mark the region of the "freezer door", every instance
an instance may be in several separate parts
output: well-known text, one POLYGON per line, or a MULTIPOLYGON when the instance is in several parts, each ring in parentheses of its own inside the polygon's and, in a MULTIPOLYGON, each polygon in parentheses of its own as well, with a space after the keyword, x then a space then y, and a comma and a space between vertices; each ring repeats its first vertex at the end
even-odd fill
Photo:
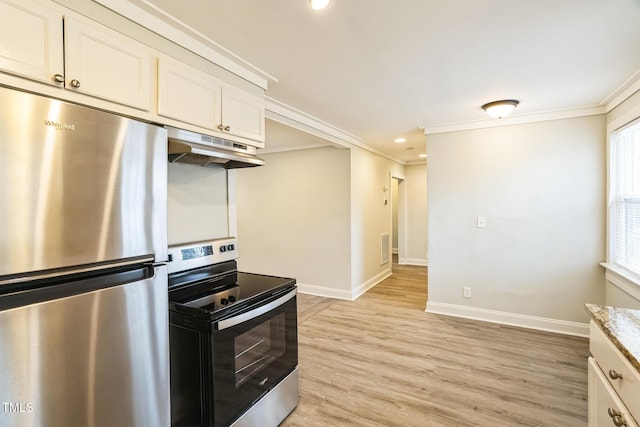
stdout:
POLYGON ((72 285, 75 290, 85 285, 90 288, 96 287, 96 280, 109 287, 63 298, 7 309, 0 311, 0 426, 25 427, 41 426, 54 427, 85 426, 102 427, 125 426, 129 427, 170 426, 169 385, 168 320, 166 265, 155 268, 147 268, 146 278, 133 278, 137 272, 126 272, 119 276, 129 283, 114 285, 111 277, 92 279, 84 283, 72 285))
POLYGON ((0 283, 3 277, 30 272, 96 263, 152 254, 157 261, 166 261, 166 227, 167 142, 165 129, 119 116, 64 102, 0 87, 0 181, 3 185, 0 195, 0 283))

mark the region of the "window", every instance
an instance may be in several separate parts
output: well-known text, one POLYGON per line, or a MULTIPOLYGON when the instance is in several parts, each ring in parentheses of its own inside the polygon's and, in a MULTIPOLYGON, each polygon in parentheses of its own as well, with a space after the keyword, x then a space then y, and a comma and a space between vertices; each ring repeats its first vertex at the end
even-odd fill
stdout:
POLYGON ((612 133, 610 184, 610 197, 611 247, 610 260, 612 264, 640 277, 640 119, 612 133))

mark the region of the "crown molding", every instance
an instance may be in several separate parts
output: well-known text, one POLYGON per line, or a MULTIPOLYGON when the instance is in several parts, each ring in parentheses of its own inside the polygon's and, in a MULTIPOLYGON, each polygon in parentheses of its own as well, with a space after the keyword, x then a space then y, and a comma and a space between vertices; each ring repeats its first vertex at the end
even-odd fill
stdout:
POLYGON ((640 69, 634 73, 622 84, 606 97, 597 105, 563 110, 550 111, 525 115, 516 115, 501 119, 493 119, 428 126, 424 126, 426 135, 466 130, 470 130, 536 122, 580 117, 603 114, 607 114, 631 96, 640 90, 640 69))
POLYGON ((424 126, 426 135, 451 132, 469 130, 498 127, 521 124, 572 118, 595 115, 605 114, 606 110, 604 106, 600 105, 573 109, 553 111, 524 115, 517 115, 511 116, 501 119, 493 119, 429 126, 424 126))
POLYGON ((269 119, 321 138, 331 142, 341 147, 348 148, 355 146, 363 149, 405 166, 406 162, 396 159, 381 151, 367 144, 360 138, 306 113, 270 97, 265 96, 265 117, 269 119))
POLYGON ((277 81, 277 79, 253 65, 186 24, 163 11, 145 0, 139 0, 172 23, 169 23, 126 0, 94 0, 94 1, 132 21, 168 39, 216 64, 266 90, 269 81, 277 81))
POLYGON ((628 79, 601 102, 606 108, 606 112, 608 113, 619 105, 632 95, 640 90, 640 68, 628 79))
MULTIPOLYGON (((329 143, 326 144, 322 143, 314 143, 312 144, 308 144, 302 145, 292 146, 285 148, 270 148, 258 149, 258 154, 271 154, 275 153, 296 151, 326 147, 328 146, 331 147, 336 145, 329 143)), ((343 147, 337 147, 340 148, 345 148, 343 147)))

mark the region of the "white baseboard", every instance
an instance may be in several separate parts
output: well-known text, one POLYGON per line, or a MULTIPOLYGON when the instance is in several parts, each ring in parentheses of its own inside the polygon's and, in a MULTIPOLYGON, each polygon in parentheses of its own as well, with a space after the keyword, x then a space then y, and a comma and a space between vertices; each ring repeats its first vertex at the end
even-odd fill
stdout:
POLYGON ((301 283, 297 283, 298 291, 301 293, 337 299, 348 300, 352 301, 358 298, 368 290, 392 274, 390 269, 387 269, 380 273, 373 278, 364 283, 354 290, 344 290, 321 286, 301 283))
POLYGON ((428 301, 425 312, 453 316, 502 324, 558 333, 569 335, 584 337, 589 337, 589 324, 533 316, 478 308, 473 307, 428 301))
POLYGON ((419 259, 405 258, 401 258, 403 259, 399 259, 399 264, 404 265, 428 266, 428 260, 426 259, 419 259))
POLYGON ((352 291, 352 300, 356 299, 362 295, 368 290, 383 280, 393 275, 391 269, 386 269, 380 273, 369 280, 362 284, 357 288, 352 291))
POLYGON ((352 300, 350 291, 314 285, 309 284, 297 283, 298 291, 300 293, 313 295, 330 298, 346 300, 352 300))

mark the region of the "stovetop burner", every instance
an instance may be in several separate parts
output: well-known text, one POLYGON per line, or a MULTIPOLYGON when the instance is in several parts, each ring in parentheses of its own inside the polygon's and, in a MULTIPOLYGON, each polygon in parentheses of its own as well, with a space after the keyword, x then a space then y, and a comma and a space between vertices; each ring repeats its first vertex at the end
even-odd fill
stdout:
POLYGON ((295 280, 286 278, 241 272, 237 271, 237 258, 236 240, 231 238, 212 241, 198 242, 170 247, 169 278, 169 298, 170 310, 188 312, 199 317, 204 316, 215 319, 260 301, 287 291, 295 287, 295 280))

